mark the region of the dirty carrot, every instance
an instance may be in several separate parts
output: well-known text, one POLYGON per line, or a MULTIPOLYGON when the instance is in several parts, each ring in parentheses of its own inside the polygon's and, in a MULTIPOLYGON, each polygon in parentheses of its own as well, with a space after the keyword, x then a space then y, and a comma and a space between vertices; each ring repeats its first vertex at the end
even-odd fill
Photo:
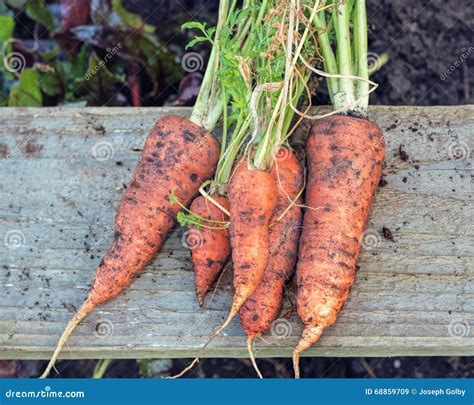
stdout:
POLYGON ((175 222, 176 215, 181 208, 178 204, 169 202, 172 191, 182 203, 188 204, 197 192, 201 184, 212 175, 218 159, 219 143, 212 135, 184 117, 174 116, 166 116, 157 123, 146 140, 142 156, 136 168, 132 179, 121 200, 115 222, 114 240, 98 267, 93 282, 86 299, 66 328, 42 377, 47 376, 66 341, 76 327, 94 308, 121 293, 131 282, 136 275, 148 264, 159 249, 175 222))
POLYGON ((229 193, 231 223, 230 228, 230 234, 232 249, 232 260, 234 268, 234 296, 231 308, 227 320, 222 327, 225 327, 236 314, 240 308, 253 292, 259 282, 268 263, 270 243, 269 232, 269 224, 276 206, 277 186, 273 173, 249 167, 249 163, 243 159, 236 167, 231 183, 229 193))
POLYGON ((230 254, 230 245, 229 232, 227 228, 224 224, 228 223, 229 219, 228 215, 214 203, 218 204, 227 211, 229 207, 227 198, 215 196, 211 198, 207 198, 203 196, 198 196, 193 201, 190 207, 190 211, 204 220, 199 226, 194 225, 190 226, 191 232, 198 232, 198 242, 195 247, 191 247, 191 252, 194 271, 194 279, 197 297, 200 305, 204 305, 204 298, 207 292, 209 291, 228 258, 230 254))
POLYGON ((98 267, 92 285, 84 302, 66 327, 58 343, 51 359, 41 378, 47 377, 65 343, 78 324, 99 305, 117 296, 131 283, 133 279, 152 259, 161 246, 175 222, 177 214, 184 206, 189 204, 203 183, 213 175, 219 158, 220 146, 219 141, 210 134, 222 112, 223 106, 220 99, 215 96, 215 77, 219 48, 219 37, 223 24, 227 18, 228 0, 222 0, 219 9, 219 20, 209 61, 198 98, 190 119, 174 115, 166 116, 157 122, 146 140, 141 158, 135 170, 131 181, 121 200, 116 217, 114 240, 98 267))
POLYGON ((321 11, 314 20, 319 29, 319 36, 325 61, 326 73, 333 74, 328 79, 328 86, 336 114, 316 121, 312 128, 306 149, 309 173, 304 206, 310 207, 305 212, 297 268, 297 310, 305 328, 293 354, 295 376, 299 378, 299 355, 319 339, 324 330, 334 324, 355 279, 355 269, 360 250, 360 242, 365 228, 373 198, 381 177, 384 148, 384 138, 379 128, 367 119, 369 87, 367 59, 367 27, 365 13, 365 1, 355 0, 352 14, 349 8, 349 2, 338 3, 332 10, 332 19, 336 40, 336 55, 329 44, 326 14, 331 14, 330 10, 321 11), (350 20, 353 24, 353 49, 351 49, 350 20))
MULTIPOLYGON (((244 10, 233 1, 230 8, 226 24, 220 37, 220 57, 218 61, 216 91, 215 96, 219 98, 222 105, 233 105, 232 111, 230 115, 225 107, 222 112, 223 128, 220 156, 214 179, 200 189, 202 196, 197 197, 197 201, 187 213, 179 215, 178 220, 181 225, 189 225, 195 229, 197 224, 199 228, 201 242, 199 246, 192 249, 191 253, 195 275, 195 286, 200 305, 203 305, 205 295, 209 290, 225 264, 230 254, 229 216, 227 195, 231 176, 236 160, 242 154, 241 150, 249 130, 250 121, 236 105, 247 106, 251 95, 249 89, 250 71, 245 61, 235 54, 235 50, 248 48, 249 42, 253 40, 250 27, 255 19, 259 20, 263 17, 244 10), (222 204, 214 204, 222 200, 222 204)), ((204 27, 198 22, 184 24, 186 28, 204 27)))
MULTIPOLYGON (((192 363, 174 378, 181 376, 194 365, 210 342, 224 330, 257 287, 268 264, 270 231, 269 226, 277 200, 277 185, 272 169, 275 157, 300 120, 292 127, 294 114, 298 112, 297 105, 303 91, 308 89, 309 70, 305 65, 313 63, 315 44, 310 42, 312 36, 307 14, 314 15, 319 6, 319 1, 283 2, 273 1, 250 1, 247 9, 248 15, 257 17, 245 24, 248 39, 243 46, 230 46, 222 52, 224 59, 220 79, 230 94, 230 103, 238 134, 232 142, 242 146, 243 155, 236 167, 232 170, 229 193, 231 246, 234 269, 234 296, 228 316, 225 321, 211 336, 203 346, 192 363), (234 77, 244 77, 244 82, 235 86, 234 77), (226 62, 225 55, 231 55, 231 59, 226 62), (236 63, 240 74, 235 73, 236 63)), ((227 170, 233 169, 229 164, 227 170)))
POLYGON ((269 236, 270 245, 269 252, 269 259, 261 280, 254 292, 241 308, 239 312, 241 324, 247 334, 247 345, 252 362, 259 376, 262 377, 255 360, 252 348, 253 343, 257 336, 269 330, 280 310, 282 304, 284 283, 291 277, 297 258, 299 237, 302 225, 302 212, 300 195, 303 184, 303 171, 295 155, 287 148, 281 148, 277 156, 273 170, 277 185, 277 196, 276 205, 272 215, 269 236))

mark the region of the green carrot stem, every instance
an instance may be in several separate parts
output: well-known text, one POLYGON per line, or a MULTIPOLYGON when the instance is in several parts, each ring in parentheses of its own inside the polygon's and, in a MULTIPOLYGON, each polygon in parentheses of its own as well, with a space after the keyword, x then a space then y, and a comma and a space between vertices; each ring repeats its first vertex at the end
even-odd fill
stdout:
POLYGON ((367 56, 368 50, 367 27, 366 7, 365 0, 355 0, 354 19, 354 48, 356 56, 357 68, 356 75, 364 80, 358 80, 356 84, 356 96, 358 99, 357 106, 357 110, 365 116, 367 115, 367 112, 369 100, 369 84, 367 81, 369 77, 367 56))
MULTIPOLYGON (((326 23, 325 12, 323 11, 315 15, 314 22, 316 25, 321 52, 324 60, 324 68, 326 73, 334 74, 338 74, 338 68, 336 58, 331 46, 331 44, 328 33, 328 28, 326 23)), ((339 89, 339 83, 337 78, 327 77, 326 79, 328 87, 329 93, 332 103, 334 103, 334 95, 338 93, 339 89)))
POLYGON ((212 48, 205 74, 201 86, 190 120, 198 125, 204 127, 207 131, 212 131, 218 120, 218 117, 223 107, 219 102, 220 98, 215 95, 217 70, 219 65, 220 41, 220 36, 224 25, 227 19, 228 12, 229 0, 221 0, 219 6, 218 22, 216 29, 212 48))
MULTIPOLYGON (((339 70, 339 74, 346 76, 352 75, 351 47, 349 9, 348 1, 346 0, 342 3, 338 3, 336 7, 334 7, 333 14, 336 35, 337 47, 337 61, 339 70)), ((341 77, 339 80, 339 90, 336 96, 334 105, 336 109, 349 109, 353 107, 355 100, 355 88, 353 79, 346 77, 341 77)))
POLYGON ((232 136, 232 142, 228 146, 223 159, 219 163, 216 174, 214 183, 217 188, 224 188, 230 179, 234 162, 241 148, 243 141, 248 134, 248 131, 250 127, 251 121, 250 117, 240 117, 232 136))

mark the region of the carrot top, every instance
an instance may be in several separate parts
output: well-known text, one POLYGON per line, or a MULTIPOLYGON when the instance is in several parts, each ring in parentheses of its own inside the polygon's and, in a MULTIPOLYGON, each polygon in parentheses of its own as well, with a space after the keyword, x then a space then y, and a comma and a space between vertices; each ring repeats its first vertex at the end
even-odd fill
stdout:
POLYGON ((347 113, 354 112, 366 118, 369 100, 369 94, 378 86, 373 82, 369 80, 367 26, 366 8, 365 0, 324 0, 322 9, 314 16, 313 21, 316 28, 324 63, 325 72, 321 72, 327 79, 328 90, 335 110, 341 113, 347 113))
POLYGON ((219 96, 216 77, 216 73, 219 67, 220 41, 222 31, 227 21, 229 10, 229 0, 220 0, 219 7, 218 21, 216 27, 207 28, 206 24, 195 22, 189 22, 182 25, 182 29, 197 29, 201 33, 193 39, 187 46, 188 48, 199 42, 208 41, 212 43, 212 48, 205 74, 190 119, 193 122, 209 131, 213 130, 222 114, 224 106, 219 96))
POLYGON ((249 15, 249 22, 241 33, 246 39, 243 46, 238 46, 230 40, 222 54, 222 68, 220 72, 220 80, 228 95, 232 109, 228 122, 228 128, 232 128, 232 142, 226 152, 231 158, 218 166, 216 177, 219 183, 227 183, 230 177, 235 156, 241 154, 247 156, 250 165, 259 170, 269 170, 280 147, 292 133, 291 124, 295 113, 302 115, 297 108, 300 97, 305 89, 309 96, 310 92, 307 82, 311 73, 310 67, 317 55, 317 46, 311 22, 312 18, 320 8, 320 1, 292 0, 285 2, 274 0, 248 0, 242 10, 249 15))
POLYGON ((222 108, 223 128, 220 159, 214 180, 210 186, 210 194, 224 195, 234 167, 235 160, 245 154, 256 169, 269 170, 272 165, 273 158, 291 133, 290 127, 295 113, 302 115, 296 108, 301 95, 305 91, 310 95, 310 90, 307 83, 311 73, 310 67, 318 54, 314 27, 311 23, 312 19, 320 9, 322 1, 300 0, 290 0, 286 2, 275 0, 245 0, 241 3, 236 0, 221 0, 219 10, 219 22, 216 29, 207 29, 205 25, 195 22, 187 23, 183 27, 199 29, 201 33, 190 45, 202 41, 211 41, 213 47, 202 89, 193 111, 192 120, 213 123, 219 114, 211 111, 222 108))

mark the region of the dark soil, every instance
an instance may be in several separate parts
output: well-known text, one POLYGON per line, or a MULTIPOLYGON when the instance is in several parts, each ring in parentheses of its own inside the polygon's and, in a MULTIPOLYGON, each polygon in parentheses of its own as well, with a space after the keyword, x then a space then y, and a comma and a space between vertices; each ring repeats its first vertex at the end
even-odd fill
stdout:
MULTIPOLYGON (((390 56, 389 62, 373 75, 373 80, 379 84, 379 88, 371 95, 371 104, 400 105, 455 105, 473 103, 474 75, 474 44, 473 39, 474 15, 474 3, 470 0, 423 0, 415 2, 408 0, 368 0, 369 38, 370 59, 377 63, 377 56, 387 51, 390 56)), ((213 0, 166 2, 159 0, 125 0, 125 4, 129 9, 142 15, 147 22, 159 26, 164 40, 176 45, 181 45, 184 38, 181 33, 177 33, 175 27, 181 23, 190 20, 214 20, 217 8, 217 1, 213 0)))
MULTIPOLYGON (((474 75, 474 45, 473 41, 474 7, 472 0, 423 0, 415 2, 411 0, 368 0, 368 16, 370 23, 370 46, 372 59, 385 52, 390 53, 390 61, 372 77, 380 86, 371 98, 371 104, 412 105, 449 105, 473 103, 474 75)), ((302 376, 309 377, 474 377, 473 357, 398 357, 394 358, 305 358, 301 360, 302 376)), ((160 0, 125 0, 126 7, 142 15, 147 22, 159 26, 165 40, 175 47, 182 42, 182 34, 176 34, 176 25, 188 20, 205 18, 212 20, 216 13, 217 1, 194 1, 164 2, 160 0)), ((248 360, 226 359, 204 359, 188 377, 226 377, 230 378, 255 377, 254 372, 248 360)), ((64 361, 57 364, 61 377, 91 377, 95 361, 64 361)), ((291 359, 268 359, 258 361, 265 377, 292 377, 291 359)), ((106 374, 110 377, 140 377, 136 362, 132 360, 116 360, 106 374)), ((16 362, 10 375, 27 377, 36 375, 44 366, 44 362, 16 362)), ((179 372, 189 362, 175 359, 171 374, 179 372)), ((319 101, 325 101, 324 95, 319 101)))
MULTIPOLYGON (((474 362, 472 357, 393 357, 391 358, 301 358, 301 368, 302 376, 309 378, 469 378, 474 377, 474 362)), ((257 376, 248 359, 202 359, 199 365, 192 370, 186 377, 193 378, 252 378, 257 376)), ((75 361, 61 361, 57 363, 56 367, 60 374, 52 373, 50 377, 75 378, 87 378, 92 376, 96 361, 92 360, 79 360, 75 361)), ((258 359, 258 363, 263 376, 269 378, 293 378, 291 359, 277 358, 275 359, 258 359)), ((4 368, 5 372, 1 377, 37 377, 47 364, 43 361, 15 361, 8 367, 4 368)), ((104 378, 127 378, 143 377, 135 360, 115 360, 108 369, 104 378)), ((172 368, 162 375, 175 375, 191 362, 190 358, 181 360, 174 360, 172 368)))
POLYGON ((470 0, 447 1, 443 0, 424 0, 415 2, 407 0, 368 0, 368 18, 370 22, 370 38, 369 49, 377 55, 389 51, 390 61, 372 77, 380 85, 370 101, 374 104, 401 105, 451 105, 472 103, 474 99, 472 90, 474 86, 474 45, 473 38, 474 16, 474 3, 470 0))

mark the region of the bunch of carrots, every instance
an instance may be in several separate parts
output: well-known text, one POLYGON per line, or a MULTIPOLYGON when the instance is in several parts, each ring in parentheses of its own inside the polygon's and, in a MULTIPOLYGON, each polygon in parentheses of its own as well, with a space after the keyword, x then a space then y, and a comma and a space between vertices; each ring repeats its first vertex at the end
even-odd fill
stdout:
POLYGON ((43 376, 47 376, 72 331, 95 307, 119 294, 152 259, 176 221, 200 232, 201 244, 191 250, 197 297, 201 306, 230 256, 233 264, 234 297, 226 320, 209 339, 188 368, 193 366, 209 343, 220 334, 237 314, 246 333, 249 354, 257 373, 261 377, 253 353, 254 340, 268 330, 280 311, 285 284, 296 267, 297 307, 304 329, 293 355, 295 376, 299 377, 299 355, 319 339, 324 330, 334 324, 354 282, 361 239, 375 192, 380 180, 384 150, 383 136, 378 127, 367 119, 369 93, 377 86, 368 78, 367 53, 367 24, 364 0, 285 0, 220 0, 217 27, 209 29, 201 23, 187 23, 184 27, 200 30, 200 35, 192 42, 211 41, 212 49, 202 86, 190 119, 176 116, 164 117, 157 123, 145 142, 143 153, 119 207, 116 219, 114 241, 102 260, 85 301, 65 330, 43 376), (334 111, 323 116, 309 116, 315 76, 325 76, 334 111), (291 136, 304 117, 314 121, 306 147, 307 172, 291 150, 291 136), (210 133, 222 122, 221 143, 210 133))

